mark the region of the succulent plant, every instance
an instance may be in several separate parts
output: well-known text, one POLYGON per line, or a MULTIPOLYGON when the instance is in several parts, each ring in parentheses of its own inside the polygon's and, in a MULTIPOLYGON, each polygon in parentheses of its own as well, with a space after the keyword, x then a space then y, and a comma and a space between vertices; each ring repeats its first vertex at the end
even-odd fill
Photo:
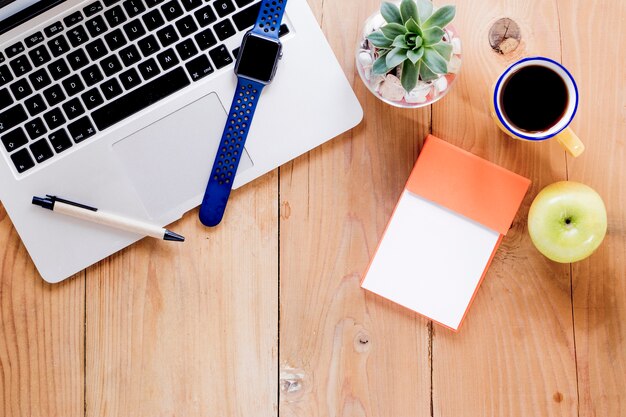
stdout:
POLYGON ((436 79, 439 75, 448 73, 448 66, 452 53, 452 45, 443 39, 445 33, 444 28, 451 22, 455 15, 455 6, 444 6, 434 10, 432 2, 428 0, 402 0, 400 7, 392 3, 384 2, 381 7, 381 14, 387 23, 378 30, 368 35, 368 39, 377 49, 379 56, 373 64, 373 73, 380 75, 388 73, 392 69, 402 65, 401 78, 402 85, 407 92, 411 91, 417 83, 418 78, 424 81, 436 79))

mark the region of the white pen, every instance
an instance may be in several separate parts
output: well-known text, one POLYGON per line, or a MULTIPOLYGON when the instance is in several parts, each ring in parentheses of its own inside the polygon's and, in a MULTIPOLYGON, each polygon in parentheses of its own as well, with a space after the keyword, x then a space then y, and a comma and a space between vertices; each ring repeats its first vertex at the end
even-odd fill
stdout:
POLYGON ((66 215, 123 230, 164 240, 181 242, 185 240, 183 236, 156 225, 139 220, 130 219, 119 215, 105 212, 93 207, 59 198, 55 196, 47 195, 45 198, 34 196, 32 200, 32 204, 66 215))

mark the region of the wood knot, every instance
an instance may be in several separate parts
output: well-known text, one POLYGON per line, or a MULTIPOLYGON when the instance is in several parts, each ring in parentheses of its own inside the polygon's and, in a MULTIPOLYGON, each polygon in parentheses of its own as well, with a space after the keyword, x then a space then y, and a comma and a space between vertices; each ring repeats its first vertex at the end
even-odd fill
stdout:
POLYGON ((354 347, 356 352, 363 353, 369 351, 371 347, 371 343, 369 334, 365 330, 361 329, 363 330, 358 331, 354 339, 354 347))
POLYGON ((515 50, 519 46, 521 39, 521 31, 519 26, 516 22, 509 18, 501 18, 493 24, 489 32, 489 40, 491 48, 496 52, 500 54, 507 54, 515 50))
POLYGON ((284 201, 281 206, 281 217, 286 220, 289 219, 289 218, 291 214, 291 209, 290 205, 288 201, 284 201))
POLYGON ((287 401, 295 401, 299 399, 303 396, 304 392, 305 375, 302 369, 286 368, 280 371, 279 386, 281 397, 287 401))
POLYGON ((557 391, 558 392, 555 392, 553 396, 553 400, 557 403, 558 403, 562 402, 563 398, 563 394, 557 391))

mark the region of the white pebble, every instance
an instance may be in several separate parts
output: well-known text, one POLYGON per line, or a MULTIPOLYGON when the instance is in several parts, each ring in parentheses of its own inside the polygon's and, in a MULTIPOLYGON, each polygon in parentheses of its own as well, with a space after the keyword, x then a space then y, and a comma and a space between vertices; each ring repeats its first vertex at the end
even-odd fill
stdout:
POLYGON ((451 43, 453 48, 452 51, 455 55, 461 54, 461 42, 460 38, 456 37, 457 38, 453 38, 451 43))
POLYGON ((436 80, 434 84, 435 86, 436 92, 439 94, 443 92, 447 88, 448 84, 447 80, 445 76, 441 76, 440 78, 436 80))
POLYGON ((461 65, 461 60, 458 56, 454 55, 451 58, 450 62, 448 64, 448 72, 451 73, 456 74, 459 72, 461 65))
POLYGON ((384 82, 380 85, 379 91, 380 95, 384 98, 391 101, 399 101, 403 99, 405 91, 401 84, 400 80, 395 76, 389 73, 385 78, 384 82))
POLYGON ((405 94, 405 100, 409 103, 422 103, 426 101, 427 97, 431 90, 432 85, 418 81, 418 85, 410 92, 405 94))
POLYGON ((358 59, 360 64, 363 68, 367 68, 372 66, 373 62, 372 56, 367 52, 360 52, 358 56, 358 59))

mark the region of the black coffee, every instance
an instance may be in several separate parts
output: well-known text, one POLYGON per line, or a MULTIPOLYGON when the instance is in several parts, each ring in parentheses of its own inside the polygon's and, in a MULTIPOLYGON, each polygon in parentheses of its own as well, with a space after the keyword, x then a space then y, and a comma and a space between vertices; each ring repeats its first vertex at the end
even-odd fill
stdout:
POLYGON ((562 78, 552 69, 536 65, 521 68, 511 75, 502 89, 500 107, 510 123, 521 130, 534 133, 548 130, 562 118, 568 105, 569 96, 566 85, 562 78))

